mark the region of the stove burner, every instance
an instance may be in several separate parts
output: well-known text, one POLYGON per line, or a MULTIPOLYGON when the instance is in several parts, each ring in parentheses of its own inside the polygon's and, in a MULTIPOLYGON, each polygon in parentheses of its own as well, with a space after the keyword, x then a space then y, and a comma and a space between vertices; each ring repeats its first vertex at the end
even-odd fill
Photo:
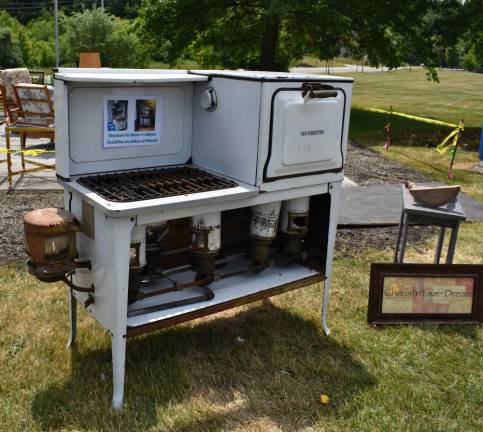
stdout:
POLYGON ((78 179, 78 183, 96 193, 106 200, 116 202, 129 202, 153 199, 231 188, 238 186, 236 182, 214 175, 197 168, 187 166, 166 168, 132 171, 83 177, 78 179))

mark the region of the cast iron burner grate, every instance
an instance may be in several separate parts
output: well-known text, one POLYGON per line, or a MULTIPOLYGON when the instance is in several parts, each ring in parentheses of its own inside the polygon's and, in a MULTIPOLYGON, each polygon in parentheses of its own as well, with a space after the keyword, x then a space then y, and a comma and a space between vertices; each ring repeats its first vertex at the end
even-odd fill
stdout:
POLYGON ((106 200, 116 202, 129 202, 176 196, 232 188, 238 186, 236 182, 214 175, 194 167, 184 166, 178 167, 131 171, 85 177, 78 179, 78 183, 96 193, 106 200))

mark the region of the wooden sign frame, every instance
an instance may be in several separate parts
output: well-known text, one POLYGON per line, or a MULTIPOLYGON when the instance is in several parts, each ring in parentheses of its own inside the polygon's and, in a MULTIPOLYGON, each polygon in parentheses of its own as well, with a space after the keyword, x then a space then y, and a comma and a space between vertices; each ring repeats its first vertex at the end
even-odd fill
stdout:
MULTIPOLYGON (((377 325, 422 323, 445 324, 480 324, 483 320, 483 265, 461 264, 391 264, 371 263, 369 299, 368 308, 368 323, 377 325), (461 293, 452 294, 451 286, 440 287, 439 291, 433 291, 434 287, 429 283, 429 289, 424 288, 415 288, 393 291, 393 287, 388 287, 384 290, 388 278, 395 278, 400 281, 404 278, 409 278, 413 281, 419 279, 421 283, 431 282, 431 278, 442 280, 443 277, 446 281, 452 278, 460 280, 470 278, 474 280, 472 291, 471 310, 464 313, 445 312, 441 313, 436 306, 436 312, 425 313, 423 308, 428 307, 427 303, 421 307, 422 311, 418 312, 401 311, 397 313, 384 311, 383 302, 386 301, 386 310, 391 308, 387 306, 390 302, 387 296, 392 295, 411 297, 410 301, 414 301, 414 296, 436 296, 442 293, 442 297, 456 295, 461 297, 461 293)), ((403 304, 406 308, 412 304, 407 302, 403 304)), ((393 303, 392 308, 397 307, 397 303, 393 303)), ((419 303, 427 301, 418 299, 419 303)))

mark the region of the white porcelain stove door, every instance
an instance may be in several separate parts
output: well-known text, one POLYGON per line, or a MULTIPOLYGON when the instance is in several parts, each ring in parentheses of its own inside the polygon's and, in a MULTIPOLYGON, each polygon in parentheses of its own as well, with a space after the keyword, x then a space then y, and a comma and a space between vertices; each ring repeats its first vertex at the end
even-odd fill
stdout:
POLYGON ((303 99, 300 89, 280 90, 274 97, 271 137, 271 150, 265 176, 269 179, 338 170, 342 168, 342 144, 344 101, 345 97, 343 91, 338 91, 336 97, 303 99))

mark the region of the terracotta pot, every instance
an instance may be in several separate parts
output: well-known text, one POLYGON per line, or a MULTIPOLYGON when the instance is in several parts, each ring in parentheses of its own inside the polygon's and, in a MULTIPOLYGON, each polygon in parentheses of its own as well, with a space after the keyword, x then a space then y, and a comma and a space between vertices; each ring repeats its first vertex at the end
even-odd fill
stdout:
POLYGON ((85 53, 80 53, 79 63, 79 67, 82 68, 100 68, 101 66, 100 55, 98 52, 83 52, 85 53))

